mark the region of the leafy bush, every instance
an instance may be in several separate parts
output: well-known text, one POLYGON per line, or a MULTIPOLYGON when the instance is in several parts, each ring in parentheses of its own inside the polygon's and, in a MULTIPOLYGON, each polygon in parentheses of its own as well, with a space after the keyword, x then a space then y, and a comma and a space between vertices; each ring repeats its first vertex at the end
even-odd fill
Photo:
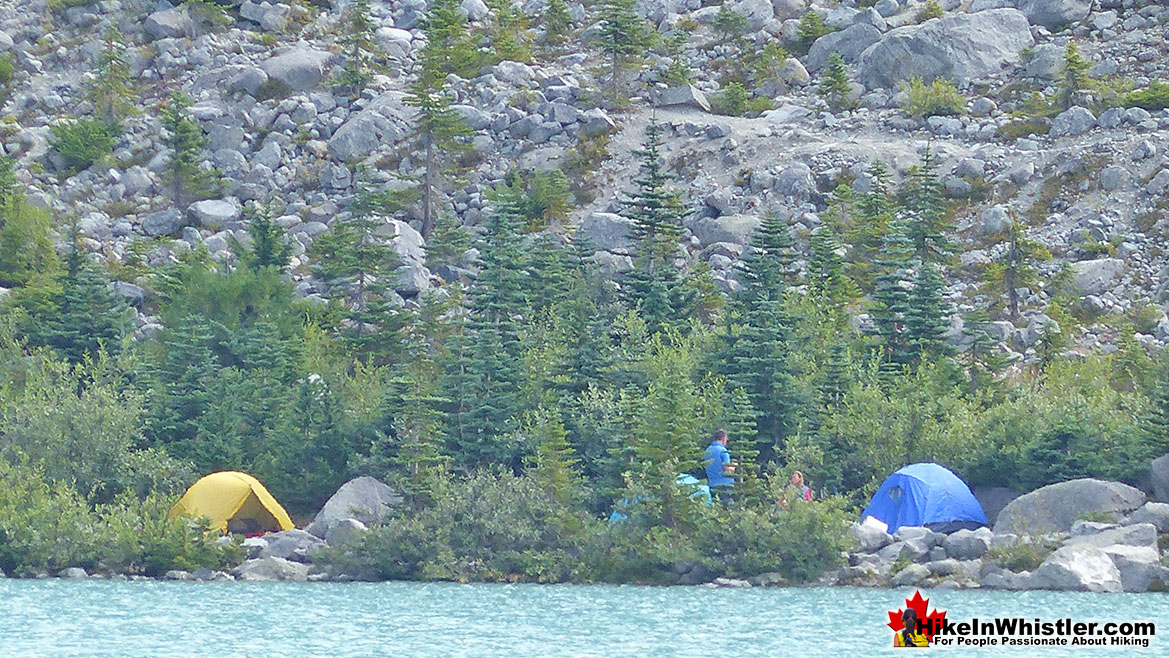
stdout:
POLYGON ((89 168, 101 158, 112 152, 121 129, 98 118, 84 118, 73 121, 59 123, 51 127, 53 137, 52 146, 62 158, 68 171, 73 173, 89 168))
POLYGON ((799 40, 798 44, 802 52, 806 53, 810 47, 817 39, 834 31, 819 14, 813 11, 808 11, 801 18, 797 33, 799 40))
POLYGON ((1127 93, 1123 98, 1122 103, 1125 107, 1139 107, 1150 111, 1154 111, 1169 108, 1169 82, 1163 81, 1153 81, 1147 87, 1127 93))
POLYGON ((915 23, 921 23, 936 18, 940 18, 944 16, 944 10, 936 0, 930 0, 922 6, 915 15, 915 23))
POLYGON ((38 279, 50 279, 60 265, 53 242, 52 220, 48 212, 30 205, 22 199, 18 199, 6 211, 0 210, 0 287, 25 286, 38 279))
POLYGON ((923 118, 931 116, 950 116, 963 114, 965 110, 966 99, 955 87, 951 81, 942 78, 938 78, 928 85, 919 78, 911 78, 908 83, 902 82, 900 87, 909 97, 903 110, 910 116, 916 118, 923 118))
POLYGON ((1013 141, 1018 139, 1035 135, 1046 135, 1049 131, 1051 126, 1050 121, 1043 119, 1019 119, 1007 123, 999 127, 995 134, 1006 141, 1013 141))
POLYGON ((989 551, 988 555, 993 562, 999 566, 1016 572, 1025 571, 1034 571, 1054 550, 1059 545, 1055 542, 1044 540, 1038 537, 1022 536, 1017 543, 996 546, 989 551))

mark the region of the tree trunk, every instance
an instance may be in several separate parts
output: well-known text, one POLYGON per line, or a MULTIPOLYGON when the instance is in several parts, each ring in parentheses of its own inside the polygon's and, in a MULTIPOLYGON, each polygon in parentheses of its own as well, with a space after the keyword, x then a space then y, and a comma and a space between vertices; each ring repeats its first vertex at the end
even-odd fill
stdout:
POLYGON ((435 162, 433 144, 433 136, 429 132, 425 138, 426 166, 425 167, 423 197, 424 195, 423 222, 421 234, 424 239, 429 237, 433 227, 433 214, 434 174, 435 162))

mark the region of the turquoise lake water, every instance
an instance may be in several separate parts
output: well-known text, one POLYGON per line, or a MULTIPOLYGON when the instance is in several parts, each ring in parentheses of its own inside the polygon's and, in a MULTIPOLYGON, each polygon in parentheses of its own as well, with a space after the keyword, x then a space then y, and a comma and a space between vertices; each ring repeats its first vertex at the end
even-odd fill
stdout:
MULTIPOLYGON (((436 583, 217 583, 25 580, 0 580, 0 656, 523 656, 829 656, 844 658, 891 652, 892 632, 885 626, 888 610, 896 610, 913 591, 833 588, 743 590, 592 585, 464 585, 436 583)), ((1169 594, 1115 595, 1043 592, 922 591, 954 620, 1000 615, 1093 621, 1155 621, 1169 636, 1169 594)), ((1058 648, 934 649, 953 655, 1080 656, 1169 656, 1169 637, 1152 637, 1149 648, 1058 648)))

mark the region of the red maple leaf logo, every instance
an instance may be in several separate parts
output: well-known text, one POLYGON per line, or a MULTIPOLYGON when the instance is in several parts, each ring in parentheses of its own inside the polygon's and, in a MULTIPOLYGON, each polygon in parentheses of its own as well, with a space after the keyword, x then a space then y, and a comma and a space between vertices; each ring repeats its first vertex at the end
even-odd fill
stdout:
MULTIPOLYGON (((929 599, 923 599, 919 591, 915 591, 914 598, 905 600, 907 607, 912 609, 917 613, 917 617, 921 623, 922 633, 931 643, 936 631, 941 628, 947 612, 935 610, 927 614, 929 599)), ((903 630, 904 626, 902 616, 904 609, 900 608, 896 611, 888 612, 889 619, 888 626, 896 632, 903 630)))

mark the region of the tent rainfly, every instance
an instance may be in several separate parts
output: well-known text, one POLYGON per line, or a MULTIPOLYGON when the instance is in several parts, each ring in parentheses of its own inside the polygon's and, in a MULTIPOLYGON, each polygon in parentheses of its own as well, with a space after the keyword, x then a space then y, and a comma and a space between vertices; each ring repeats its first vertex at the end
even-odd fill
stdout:
POLYGON ((950 533, 963 528, 972 529, 989 525, 983 509, 965 482, 946 468, 934 463, 918 463, 903 467, 885 480, 861 515, 861 522, 869 516, 884 523, 890 535, 902 526, 923 526, 938 532, 950 533))
POLYGON ((191 486, 170 512, 170 516, 205 517, 211 519, 211 527, 225 533, 229 528, 246 532, 289 530, 295 527, 285 510, 256 478, 246 473, 233 471, 223 471, 207 475, 191 486))

